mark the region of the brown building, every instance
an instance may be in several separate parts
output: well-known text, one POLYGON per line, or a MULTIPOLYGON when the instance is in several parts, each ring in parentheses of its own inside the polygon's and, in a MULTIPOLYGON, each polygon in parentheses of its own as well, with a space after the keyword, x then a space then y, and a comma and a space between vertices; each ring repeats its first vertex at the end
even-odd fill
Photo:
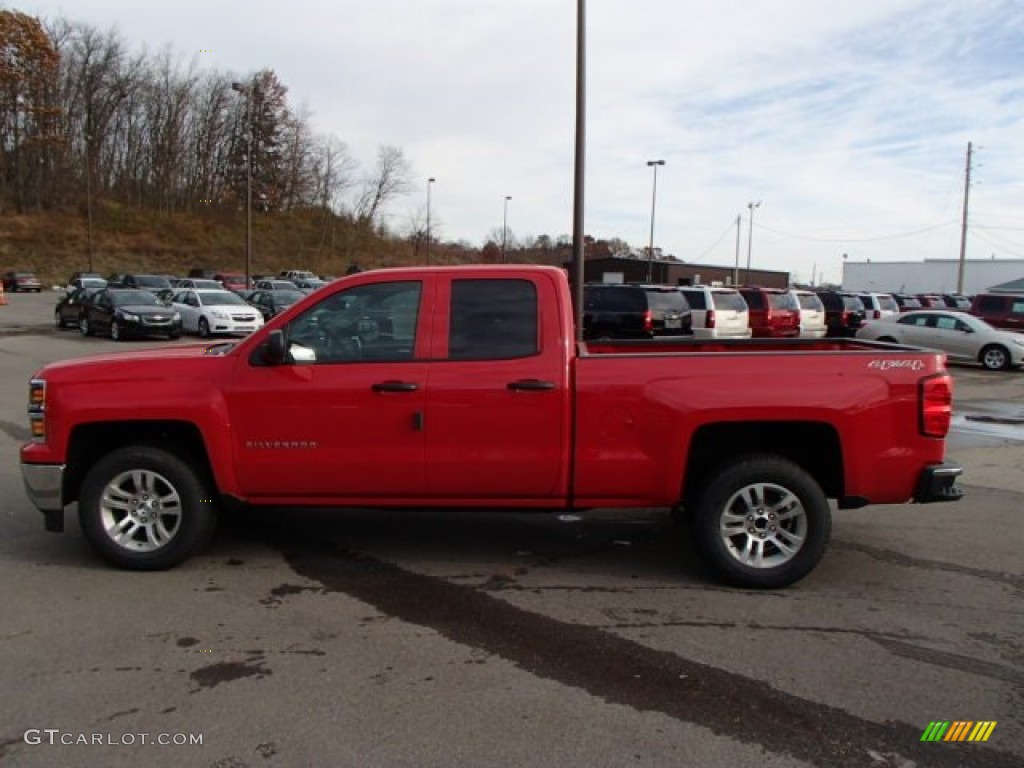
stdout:
MULTIPOLYGON (((718 284, 730 286, 734 284, 734 268, 725 266, 690 263, 670 260, 655 260, 649 264, 647 260, 615 257, 585 260, 584 272, 585 282, 647 283, 649 266, 652 274, 651 283, 669 285, 718 284)), ((738 270, 739 284, 781 288, 789 287, 790 274, 786 272, 757 269, 746 270, 742 267, 738 270)), ((564 266, 572 278, 573 262, 566 262, 564 266)))

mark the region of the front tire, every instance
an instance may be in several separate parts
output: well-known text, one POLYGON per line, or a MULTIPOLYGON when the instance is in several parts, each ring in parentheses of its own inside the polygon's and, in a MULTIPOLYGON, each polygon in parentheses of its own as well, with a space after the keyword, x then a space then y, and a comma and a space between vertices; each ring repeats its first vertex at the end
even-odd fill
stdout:
POLYGON ((59 310, 55 312, 55 325, 58 330, 65 328, 65 322, 59 310))
POLYGON ((117 320, 112 320, 110 328, 110 336, 113 341, 122 341, 124 337, 123 335, 123 331, 120 324, 117 320))
POLYGON ((135 445, 114 451, 100 459, 86 475, 79 497, 79 517, 83 534, 96 551, 111 564, 123 569, 144 571, 168 569, 181 563, 202 549, 210 541, 216 526, 216 513, 210 492, 193 467, 175 455, 155 447, 135 445))
POLYGON ((788 586, 803 578, 817 565, 824 553, 831 531, 831 512, 826 497, 815 479, 800 466, 786 459, 770 455, 752 455, 725 465, 698 496, 691 519, 700 553, 718 576, 732 585, 749 588, 774 589, 788 586))
POLYGON ((89 321, 88 316, 83 314, 79 321, 79 329, 82 336, 88 336, 92 335, 92 329, 89 321))
POLYGON ((1004 370, 1009 369, 1011 364, 1009 352, 1003 347, 999 345, 989 345, 982 349, 978 359, 987 370, 1004 370))
POLYGON ((201 338, 206 339, 211 336, 209 323, 205 317, 201 317, 198 322, 198 334, 201 338))

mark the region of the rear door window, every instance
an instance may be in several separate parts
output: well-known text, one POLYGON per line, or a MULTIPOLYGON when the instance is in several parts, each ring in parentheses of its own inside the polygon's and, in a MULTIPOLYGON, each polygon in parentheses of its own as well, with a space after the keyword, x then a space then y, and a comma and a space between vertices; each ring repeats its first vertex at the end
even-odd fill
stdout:
POLYGON ((537 287, 529 280, 470 279, 453 281, 452 286, 449 323, 449 360, 464 360, 507 359, 539 354, 538 313, 537 287))

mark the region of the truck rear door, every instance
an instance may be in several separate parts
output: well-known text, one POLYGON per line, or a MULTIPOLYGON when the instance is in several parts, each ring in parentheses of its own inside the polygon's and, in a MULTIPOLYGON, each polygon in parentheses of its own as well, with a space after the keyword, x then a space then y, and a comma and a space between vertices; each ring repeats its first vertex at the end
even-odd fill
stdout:
POLYGON ((568 488, 570 386, 566 356, 571 329, 560 329, 559 296, 551 276, 525 274, 508 277, 507 269, 461 277, 454 273, 440 275, 438 281, 424 430, 426 438, 426 477, 430 497, 440 499, 552 499, 566 496, 568 488))

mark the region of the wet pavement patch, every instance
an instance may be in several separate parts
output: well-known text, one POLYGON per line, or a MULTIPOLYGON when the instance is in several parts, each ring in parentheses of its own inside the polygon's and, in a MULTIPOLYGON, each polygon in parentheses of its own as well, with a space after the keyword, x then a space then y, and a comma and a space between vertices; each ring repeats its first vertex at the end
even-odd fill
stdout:
POLYGON ((220 684, 230 682, 248 677, 261 678, 273 673, 263 666, 264 662, 263 657, 255 657, 241 662, 221 662, 202 667, 192 672, 189 677, 200 686, 193 693, 200 689, 215 687, 220 684))
MULTIPOLYGON (((324 586, 324 591, 344 593, 369 604, 386 615, 432 629, 453 642, 498 656, 537 676, 585 691, 609 702, 655 712, 707 728, 716 734, 818 765, 856 768, 873 763, 868 749, 937 768, 961 766, 963 755, 921 744, 919 727, 890 722, 879 724, 836 708, 777 690, 771 685, 652 648, 598 628, 565 622, 511 605, 489 592, 410 571, 300 532, 275 530, 267 543, 279 549, 295 572, 324 586)), ((1019 766, 1017 755, 985 748, 985 766, 1019 766)))

